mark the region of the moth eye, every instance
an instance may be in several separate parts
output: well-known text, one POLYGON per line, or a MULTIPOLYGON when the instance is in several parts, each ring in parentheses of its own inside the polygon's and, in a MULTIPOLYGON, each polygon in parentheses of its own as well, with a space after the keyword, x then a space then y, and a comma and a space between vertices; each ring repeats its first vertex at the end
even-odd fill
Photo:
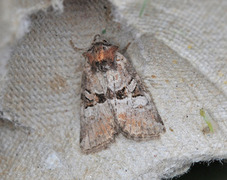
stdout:
POLYGON ((107 49, 104 45, 103 48, 103 50, 106 50, 107 49))

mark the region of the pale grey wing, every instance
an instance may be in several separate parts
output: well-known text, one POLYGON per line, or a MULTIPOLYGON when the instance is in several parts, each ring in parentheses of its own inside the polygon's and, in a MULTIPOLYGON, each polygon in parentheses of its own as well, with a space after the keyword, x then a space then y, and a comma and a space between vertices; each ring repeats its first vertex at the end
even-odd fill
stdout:
POLYGON ((89 153, 96 152, 103 149, 107 147, 108 144, 114 141, 114 137, 117 132, 117 128, 116 124, 114 120, 114 116, 113 111, 111 106, 108 102, 103 91, 103 88, 99 78, 96 73, 92 73, 89 64, 87 64, 83 73, 82 82, 82 90, 81 97, 82 101, 81 108, 80 133, 80 144, 81 150, 85 153, 89 153))
POLYGON ((112 79, 112 84, 110 80, 108 83, 115 93, 115 98, 111 101, 115 111, 116 120, 120 128, 123 135, 129 138, 136 140, 151 139, 159 136, 159 134, 165 131, 165 128, 154 103, 150 95, 145 88, 140 78, 134 69, 131 64, 124 56, 117 52, 116 60, 117 64, 117 71, 113 71, 108 74, 108 79, 112 79))

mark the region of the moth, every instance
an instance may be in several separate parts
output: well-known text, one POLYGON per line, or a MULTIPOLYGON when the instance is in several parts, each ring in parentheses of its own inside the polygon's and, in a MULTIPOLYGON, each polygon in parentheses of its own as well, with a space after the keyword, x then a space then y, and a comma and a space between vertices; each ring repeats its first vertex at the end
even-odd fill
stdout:
POLYGON ((100 35, 96 35, 90 48, 87 52, 82 53, 86 60, 83 71, 82 80, 82 87, 81 98, 82 102, 81 107, 80 132, 80 148, 85 154, 96 152, 106 148, 111 143, 115 140, 115 136, 119 133, 121 133, 127 138, 132 139, 137 141, 142 140, 147 140, 159 137, 160 133, 165 132, 165 128, 160 116, 150 95, 143 84, 141 79, 136 72, 129 60, 125 58, 122 54, 118 52, 118 46, 113 45, 105 40, 100 38, 100 35))

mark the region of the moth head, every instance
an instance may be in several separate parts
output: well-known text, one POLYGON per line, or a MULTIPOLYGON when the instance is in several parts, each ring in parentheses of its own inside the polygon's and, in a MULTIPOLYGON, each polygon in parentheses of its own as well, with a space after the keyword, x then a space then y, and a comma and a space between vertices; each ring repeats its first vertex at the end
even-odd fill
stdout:
POLYGON ((105 39, 101 40, 97 40, 97 37, 95 36, 94 40, 91 47, 87 52, 83 53, 83 56, 86 58, 88 58, 88 61, 91 65, 97 62, 107 61, 113 62, 115 57, 116 51, 118 50, 118 46, 113 45, 111 44, 107 41, 105 39))

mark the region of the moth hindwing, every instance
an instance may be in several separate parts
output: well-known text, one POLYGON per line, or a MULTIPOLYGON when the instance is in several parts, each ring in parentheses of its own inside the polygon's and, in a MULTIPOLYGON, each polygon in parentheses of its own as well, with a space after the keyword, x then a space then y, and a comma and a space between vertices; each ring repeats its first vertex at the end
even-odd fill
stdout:
POLYGON ((160 133, 164 132, 165 128, 153 101, 143 84, 140 78, 131 64, 124 56, 117 51, 118 47, 109 43, 105 40, 101 41, 95 39, 89 50, 82 55, 86 58, 82 79, 82 91, 81 95, 82 103, 81 107, 80 134, 80 147, 84 153, 90 153, 99 151, 107 147, 107 145, 114 141, 116 134, 121 133, 126 137, 135 140, 145 140, 159 137, 160 133))

